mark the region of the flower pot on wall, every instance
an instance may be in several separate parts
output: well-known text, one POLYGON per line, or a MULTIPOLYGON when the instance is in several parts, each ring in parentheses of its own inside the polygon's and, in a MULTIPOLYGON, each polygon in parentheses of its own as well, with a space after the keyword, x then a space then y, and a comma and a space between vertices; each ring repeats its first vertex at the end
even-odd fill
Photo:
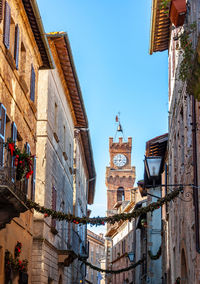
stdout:
POLYGON ((177 27, 182 26, 184 23, 185 18, 187 10, 186 5, 186 0, 172 0, 170 10, 170 19, 173 24, 177 27))

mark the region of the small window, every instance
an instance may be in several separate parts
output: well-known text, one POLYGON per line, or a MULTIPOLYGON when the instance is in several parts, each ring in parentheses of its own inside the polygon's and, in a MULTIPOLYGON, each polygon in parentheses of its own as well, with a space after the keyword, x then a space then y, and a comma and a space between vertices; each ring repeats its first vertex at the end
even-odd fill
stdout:
POLYGON ((117 191, 117 201, 124 201, 125 199, 124 192, 124 188, 123 187, 119 187, 117 191))
POLYGON ((26 67, 26 50, 23 42, 21 42, 21 46, 20 59, 20 75, 25 81, 26 67))
POLYGON ((14 55, 15 39, 15 23, 12 17, 11 16, 10 29, 10 51, 14 59, 14 55))

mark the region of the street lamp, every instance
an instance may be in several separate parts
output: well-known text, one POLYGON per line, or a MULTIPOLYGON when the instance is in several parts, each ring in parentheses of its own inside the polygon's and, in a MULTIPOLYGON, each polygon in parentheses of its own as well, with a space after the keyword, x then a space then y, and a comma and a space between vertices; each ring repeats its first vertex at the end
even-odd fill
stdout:
POLYGON ((147 174, 149 179, 153 179, 153 180, 157 179, 160 175, 161 169, 162 157, 157 156, 147 157, 145 155, 145 161, 144 161, 147 174))
POLYGON ((127 253, 127 256, 130 262, 132 263, 134 260, 135 256, 134 252, 131 252, 127 253))

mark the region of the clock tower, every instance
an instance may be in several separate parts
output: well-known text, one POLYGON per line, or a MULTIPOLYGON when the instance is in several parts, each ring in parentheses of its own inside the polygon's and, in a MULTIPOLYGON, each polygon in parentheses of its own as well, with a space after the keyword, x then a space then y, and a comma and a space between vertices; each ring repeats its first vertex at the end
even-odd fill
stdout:
POLYGON ((113 215, 116 203, 120 203, 123 201, 131 201, 131 190, 133 187, 135 180, 135 167, 131 165, 132 140, 130 136, 127 141, 123 141, 123 137, 119 137, 119 141, 115 142, 113 140, 110 136, 109 142, 110 166, 106 168, 106 176, 107 198, 107 216, 113 215))

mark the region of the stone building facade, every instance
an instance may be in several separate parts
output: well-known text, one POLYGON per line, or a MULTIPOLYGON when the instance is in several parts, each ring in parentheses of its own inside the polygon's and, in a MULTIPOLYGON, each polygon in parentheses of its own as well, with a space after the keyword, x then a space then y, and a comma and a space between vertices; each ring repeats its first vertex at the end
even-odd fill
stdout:
MULTIPOLYGON (((53 33, 48 35, 48 39, 52 54, 55 62, 56 68, 50 71, 41 70, 39 73, 39 86, 38 91, 41 95, 38 101, 37 147, 36 195, 36 202, 48 208, 82 217, 87 211, 87 203, 92 204, 94 199, 95 179, 95 171, 92 154, 92 150, 88 130, 88 124, 81 93, 74 65, 70 46, 67 33, 53 33)), ((80 225, 68 223, 64 221, 56 221, 50 217, 34 212, 34 230, 32 260, 33 260, 32 273, 32 283, 60 283, 84 283, 85 275, 85 268, 77 259, 72 263, 77 254, 83 255, 87 255, 86 230, 86 225, 80 225)))
POLYGON ((0 283, 21 283, 24 276, 24 283, 31 283, 31 272, 32 260, 31 256, 32 246, 33 222, 33 212, 26 207, 25 202, 27 198, 34 199, 35 183, 35 166, 33 175, 28 180, 25 176, 21 181, 16 181, 16 167, 8 151, 4 149, 3 144, 9 137, 13 140, 21 151, 25 150, 33 155, 36 153, 36 126, 38 94, 37 88, 38 84, 38 74, 39 68, 48 69, 52 68, 53 64, 47 40, 44 36, 44 32, 38 9, 36 3, 32 1, 12 0, 0 0, 0 7, 0 87, 0 114, 1 118, 0 129, 0 185, 1 189, 0 200, 0 283), (28 268, 27 273, 16 272, 11 269, 5 269, 5 256, 9 252, 14 258, 14 252, 17 242, 21 243, 20 260, 27 259, 28 263, 28 268))
MULTIPOLYGON (((167 211, 163 214, 164 242, 164 246, 165 250, 163 268, 163 279, 164 283, 173 283, 180 278, 181 283, 199 283, 200 279, 199 263, 200 259, 199 216, 199 197, 198 191, 200 178, 199 173, 199 103, 196 99, 199 95, 198 86, 199 76, 197 72, 199 68, 198 62, 199 58, 199 37, 200 25, 199 20, 200 6, 198 0, 187 1, 187 6, 185 1, 179 2, 186 11, 181 15, 178 9, 174 19, 172 16, 173 2, 170 7, 170 13, 171 23, 169 18, 164 16, 164 11, 155 8, 159 3, 159 1, 153 1, 151 35, 151 44, 150 53, 161 51, 168 49, 169 83, 169 131, 168 154, 166 160, 168 167, 168 184, 179 184, 183 185, 183 195, 177 198, 175 202, 171 202, 168 207, 163 208, 167 211), (188 43, 194 51, 194 56, 195 60, 191 62, 189 67, 185 61, 186 70, 183 71, 182 61, 184 57, 185 48, 182 50, 181 35, 187 35, 188 32, 188 43), (195 29, 190 28, 195 24, 195 29), (158 30, 160 31, 159 37, 158 30)), ((173 186, 167 189, 172 190, 173 186)))
MULTIPOLYGON (((102 260, 106 259, 105 258, 105 240, 102 233, 98 235, 88 229, 87 230, 87 238, 89 249, 89 256, 88 261, 94 265, 102 268, 102 260)), ((89 283, 98 284, 105 284, 105 277, 104 273, 97 272, 96 270, 90 269, 88 266, 87 268, 86 279, 89 283)))
MULTIPOLYGON (((112 266, 111 266, 113 270, 119 270, 127 267, 132 264, 128 257, 128 253, 134 253, 134 262, 136 255, 136 246, 138 246, 138 243, 136 243, 136 226, 137 224, 134 218, 130 223, 128 220, 124 221, 121 221, 114 225, 110 227, 105 236, 105 237, 110 239, 111 247, 111 262, 112 266)), ((130 199, 126 201, 122 201, 122 203, 115 205, 116 213, 120 214, 123 213, 131 213, 134 209, 136 204, 142 199, 138 188, 134 188, 131 192, 130 199)), ((118 283, 122 284, 127 283, 134 283, 135 275, 134 269, 129 271, 112 275, 109 283, 118 283)))
MULTIPOLYGON (((106 168, 106 176, 107 198, 107 217, 117 213, 119 209, 120 210, 124 211, 124 208, 131 206, 132 202, 134 203, 133 193, 132 193, 135 180, 135 167, 131 165, 132 139, 133 138, 129 137, 127 142, 122 140, 124 139, 120 136, 117 142, 113 141, 113 138, 109 138, 109 146, 110 162, 110 166, 106 168)), ((106 243, 106 265, 107 269, 111 269, 113 267, 119 267, 127 264, 127 258, 123 256, 125 256, 125 254, 129 248, 129 241, 124 239, 129 238, 128 234, 131 229, 129 227, 129 223, 125 222, 121 222, 124 224, 115 225, 111 225, 107 224, 106 243), (121 242, 121 238, 124 238, 122 246, 121 242), (127 241, 127 244, 124 243, 127 241), (119 257, 118 252, 120 255, 119 257)), ((128 274, 127 273, 122 275, 117 275, 115 279, 111 275, 107 276, 106 283, 116 283, 115 281, 122 283, 126 278, 128 274)))

